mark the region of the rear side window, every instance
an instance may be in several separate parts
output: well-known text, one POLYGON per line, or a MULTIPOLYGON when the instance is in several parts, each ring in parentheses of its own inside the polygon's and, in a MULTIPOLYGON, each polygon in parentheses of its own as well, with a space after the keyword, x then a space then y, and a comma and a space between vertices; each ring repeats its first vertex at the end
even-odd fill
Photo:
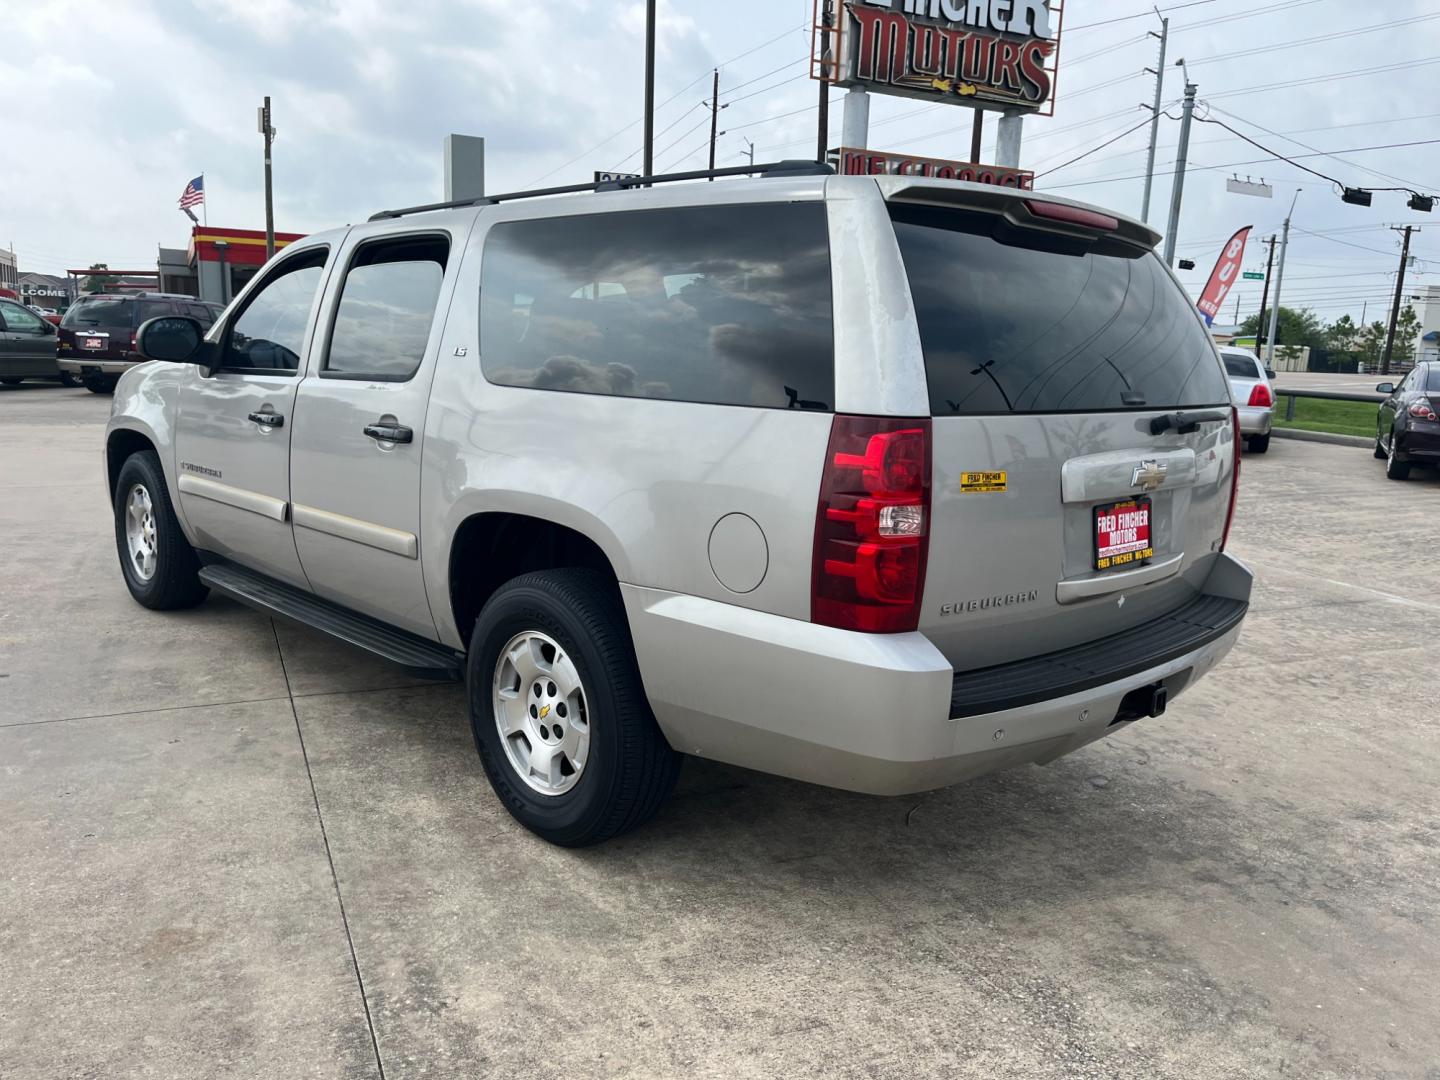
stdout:
POLYGON ((1432 393, 1440 393, 1440 366, 1430 365, 1428 369, 1428 382, 1426 385, 1427 392, 1432 393))
POLYGON ((833 401, 833 330, 828 237, 824 206, 817 204, 757 204, 652 210, 504 223, 492 227, 483 253, 481 338, 482 368, 488 380, 503 385, 584 393, 779 408, 831 409, 833 401))
POLYGON ((1080 254, 1047 249, 1043 235, 998 239, 1001 218, 949 210, 896 205, 891 212, 915 303, 934 415, 1077 412, 1229 405, 1229 389, 1211 342, 1191 304, 1154 255, 1115 242, 1080 254))
POLYGON ((160 317, 166 317, 175 313, 175 308, 170 301, 139 301, 138 306, 137 325, 141 325, 150 319, 160 317))
POLYGON ((1253 379, 1259 379, 1261 375, 1256 361, 1246 356, 1229 353, 1222 353, 1222 357, 1228 375, 1238 378, 1253 379))
POLYGON ((446 237, 424 236, 375 241, 362 245, 354 256, 344 281, 323 375, 395 381, 407 381, 420 366, 428 342, 448 256, 449 241, 446 237))
POLYGON ((103 298, 91 299, 83 298, 67 310, 61 324, 66 327, 89 326, 131 327, 135 301, 128 298, 103 298))

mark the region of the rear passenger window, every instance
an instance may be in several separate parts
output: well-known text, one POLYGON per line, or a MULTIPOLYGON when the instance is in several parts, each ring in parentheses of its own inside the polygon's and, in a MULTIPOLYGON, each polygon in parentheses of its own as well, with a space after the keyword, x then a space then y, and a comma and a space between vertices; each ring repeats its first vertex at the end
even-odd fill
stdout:
POLYGON ((760 204, 637 211, 502 223, 492 227, 484 248, 481 296, 481 365, 487 379, 501 385, 607 395, 782 408, 830 409, 833 402, 833 331, 828 237, 824 206, 817 204, 760 204))
POLYGON ((1228 375, 1238 378, 1257 379, 1261 377, 1256 361, 1247 357, 1226 353, 1221 353, 1228 375))
POLYGON ((176 310, 169 301, 140 301, 138 305, 138 314, 136 320, 136 326, 142 325, 152 318, 167 317, 173 315, 176 310))
POLYGON ((999 216, 896 204, 891 211, 916 310, 933 412, 936 416, 1100 411, 1230 405, 1229 387, 1211 341, 1193 306, 1154 254, 1117 241, 1100 241, 1090 251, 1058 250, 1045 234, 1009 229, 999 216))
POLYGON ((446 237, 424 236, 375 241, 361 246, 352 260, 344 282, 323 374, 332 377, 346 377, 390 381, 407 381, 420 366, 428 342, 448 257, 449 241, 446 237))

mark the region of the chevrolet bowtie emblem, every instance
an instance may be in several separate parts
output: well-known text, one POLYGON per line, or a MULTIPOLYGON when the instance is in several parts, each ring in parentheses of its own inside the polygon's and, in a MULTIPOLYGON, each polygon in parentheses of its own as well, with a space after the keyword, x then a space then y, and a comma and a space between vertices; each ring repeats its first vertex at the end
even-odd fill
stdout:
POLYGON ((1147 492, 1157 489, 1163 485, 1168 469, 1167 464, 1147 459, 1133 469, 1131 485, 1147 492))
POLYGON ((541 720, 547 717, 550 711, 550 706, 546 705, 541 708, 539 716, 541 720))

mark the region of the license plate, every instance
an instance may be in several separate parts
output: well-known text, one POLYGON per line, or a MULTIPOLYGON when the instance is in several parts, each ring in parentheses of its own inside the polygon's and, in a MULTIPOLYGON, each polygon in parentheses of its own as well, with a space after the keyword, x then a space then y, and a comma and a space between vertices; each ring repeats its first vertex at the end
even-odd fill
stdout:
POLYGON ((1096 570, 1105 570, 1132 565, 1153 558, 1154 552, 1151 541, 1151 501, 1148 496, 1131 499, 1096 507, 1094 511, 1095 565, 1096 570))
POLYGON ((105 348, 107 343, 104 338, 94 337, 86 337, 81 339, 81 347, 85 349, 94 350, 101 350, 105 348))

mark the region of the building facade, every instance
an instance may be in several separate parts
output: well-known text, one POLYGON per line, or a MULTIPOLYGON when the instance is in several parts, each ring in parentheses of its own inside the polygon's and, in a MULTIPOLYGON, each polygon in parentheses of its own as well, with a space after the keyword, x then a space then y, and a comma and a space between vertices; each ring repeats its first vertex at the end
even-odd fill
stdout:
MULTIPOLYGON (((234 297, 266 262, 265 232, 261 231, 224 228, 200 225, 193 228, 185 259, 188 274, 194 278, 194 289, 176 290, 189 292, 203 300, 224 304, 234 297)), ((276 251, 302 238, 304 234, 275 233, 276 251)), ((163 264, 161 270, 162 282, 168 274, 163 264)), ((167 250, 162 248, 162 263, 167 250)))

